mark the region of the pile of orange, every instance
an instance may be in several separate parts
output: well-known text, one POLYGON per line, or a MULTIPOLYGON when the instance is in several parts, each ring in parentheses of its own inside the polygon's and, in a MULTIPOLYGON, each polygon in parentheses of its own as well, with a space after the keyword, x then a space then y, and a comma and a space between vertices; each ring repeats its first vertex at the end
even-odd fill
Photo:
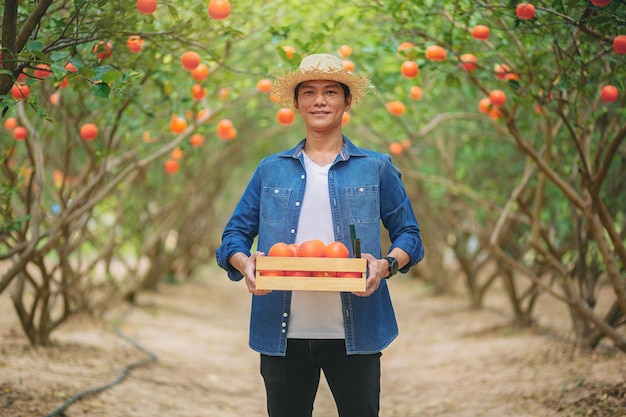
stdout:
MULTIPOLYGON (((282 242, 275 243, 270 249, 267 254, 268 256, 281 257, 288 257, 349 258, 349 250, 342 242, 336 241, 332 242, 327 245, 320 240, 315 239, 303 242, 299 245, 294 243, 290 244, 282 242)), ((319 271, 283 271, 263 270, 260 274, 266 276, 284 276, 307 277, 361 277, 361 273, 347 272, 319 271)))

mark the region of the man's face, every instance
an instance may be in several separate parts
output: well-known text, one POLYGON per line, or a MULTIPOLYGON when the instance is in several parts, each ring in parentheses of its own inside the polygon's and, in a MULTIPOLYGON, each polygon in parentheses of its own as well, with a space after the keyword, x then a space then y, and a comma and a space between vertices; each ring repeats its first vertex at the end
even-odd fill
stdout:
POLYGON ((295 107, 299 112, 307 128, 320 129, 324 129, 340 127, 343 113, 348 111, 350 107, 352 98, 351 96, 346 97, 343 89, 339 82, 323 80, 317 80, 313 81, 305 81, 300 87, 297 98, 294 103, 295 107))

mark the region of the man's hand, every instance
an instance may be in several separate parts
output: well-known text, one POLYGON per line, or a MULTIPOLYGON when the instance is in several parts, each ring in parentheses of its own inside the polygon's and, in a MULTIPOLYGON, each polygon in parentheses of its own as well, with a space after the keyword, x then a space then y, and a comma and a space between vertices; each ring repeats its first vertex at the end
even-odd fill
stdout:
POLYGON ((246 284, 250 293, 256 295, 265 295, 271 292, 271 290, 256 290, 256 260, 258 256, 262 256, 266 255, 262 252, 257 251, 250 256, 247 260, 245 265, 244 274, 246 284))
POLYGON ((375 292, 378 288, 382 279, 388 275, 388 262, 384 259, 377 259, 369 254, 365 253, 361 256, 366 259, 369 273, 366 279, 366 288, 365 292, 353 292, 356 296, 366 297, 375 292))

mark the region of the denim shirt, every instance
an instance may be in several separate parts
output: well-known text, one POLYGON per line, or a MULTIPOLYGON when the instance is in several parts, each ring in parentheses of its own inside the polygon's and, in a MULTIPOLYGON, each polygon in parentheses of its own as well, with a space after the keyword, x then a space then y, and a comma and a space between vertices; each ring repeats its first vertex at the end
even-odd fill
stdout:
MULTIPOLYGON (((335 240, 343 242, 352 252, 350 240, 350 223, 355 225, 356 234, 361 240, 361 251, 381 259, 380 221, 388 231, 392 248, 399 247, 410 255, 410 262, 399 271, 404 273, 423 258, 424 250, 419 227, 397 168, 393 166, 389 156, 357 147, 344 136, 344 146, 327 173, 335 240)), ((264 158, 259 164, 224 230, 221 245, 216 251, 217 265, 226 270, 230 279, 236 281, 243 279, 242 275, 227 260, 238 251, 248 255, 256 237, 258 250, 266 253, 275 242, 294 243, 296 238, 300 206, 304 196, 306 179, 303 157, 304 139, 295 148, 264 158)), ((386 280, 381 280, 379 288, 370 296, 363 298, 347 292, 341 292, 347 354, 365 354, 379 352, 389 345, 399 332, 386 280)), ((266 295, 252 297, 249 344, 252 349, 266 355, 285 356, 291 301, 291 291, 274 291, 266 295)))

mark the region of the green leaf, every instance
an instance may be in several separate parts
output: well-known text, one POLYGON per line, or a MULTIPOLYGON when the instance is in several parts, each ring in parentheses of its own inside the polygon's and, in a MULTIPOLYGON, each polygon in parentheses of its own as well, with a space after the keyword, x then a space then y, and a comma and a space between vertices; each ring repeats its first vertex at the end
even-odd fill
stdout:
POLYGON ((92 93, 93 94, 97 97, 100 98, 108 99, 110 93, 110 89, 109 85, 103 82, 102 83, 94 84, 91 89, 92 93))
POLYGON ((68 72, 63 65, 60 65, 56 63, 51 64, 51 69, 56 78, 56 79, 60 79, 64 77, 68 72))
POLYGON ((167 6, 170 16, 175 20, 177 20, 179 19, 179 15, 177 9, 171 5, 169 3, 167 6))
POLYGON ((111 71, 111 66, 107 66, 100 66, 95 68, 95 72, 93 77, 95 81, 96 80, 101 80, 104 74, 105 74, 110 71, 111 71))
POLYGON ((107 72, 103 74, 102 75, 101 80, 110 85, 111 84, 121 79, 122 78, 122 74, 120 71, 116 70, 112 70, 107 72))
POLYGON ((69 55, 70 54, 66 51, 55 51, 51 53, 50 57, 53 62, 65 61, 69 55))
POLYGON ((37 52, 41 52, 43 49, 43 42, 35 40, 29 42, 27 49, 29 51, 33 53, 37 52))

